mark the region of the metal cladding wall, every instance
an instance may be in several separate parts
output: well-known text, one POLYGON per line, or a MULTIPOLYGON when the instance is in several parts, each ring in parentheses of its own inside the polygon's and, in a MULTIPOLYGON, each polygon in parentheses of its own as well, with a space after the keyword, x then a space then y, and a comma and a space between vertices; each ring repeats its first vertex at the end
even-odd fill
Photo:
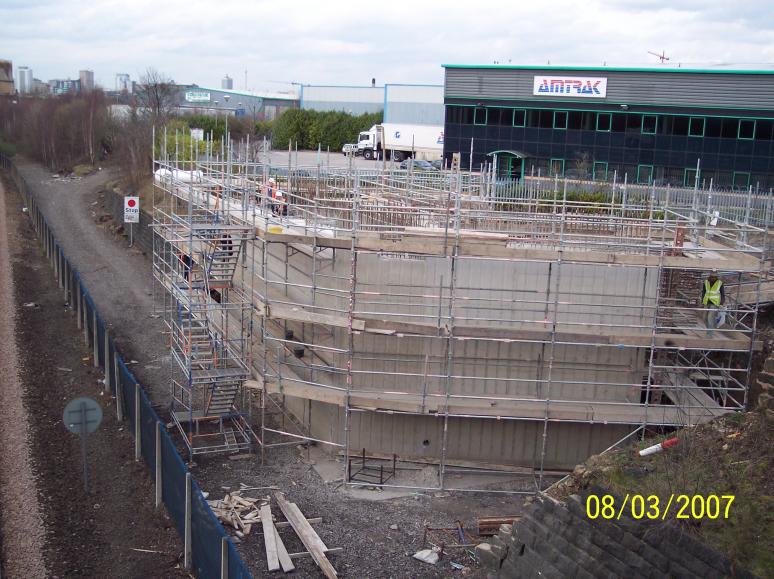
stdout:
POLYGON ((445 99, 469 99, 568 102, 582 102, 587 105, 606 103, 698 108, 702 107, 765 111, 765 116, 774 116, 774 71, 692 71, 688 69, 637 69, 522 67, 495 66, 459 67, 455 66, 445 67, 445 99), (533 80, 535 76, 574 76, 607 77, 607 93, 605 98, 577 98, 533 95, 533 80))
POLYGON ((417 85, 387 84, 384 90, 384 123, 391 123, 435 125, 444 125, 443 85, 417 85))
POLYGON ((321 111, 342 111, 357 115, 365 113, 371 113, 382 111, 384 107, 384 87, 358 86, 323 86, 305 85, 301 87, 300 105, 302 109, 321 111))

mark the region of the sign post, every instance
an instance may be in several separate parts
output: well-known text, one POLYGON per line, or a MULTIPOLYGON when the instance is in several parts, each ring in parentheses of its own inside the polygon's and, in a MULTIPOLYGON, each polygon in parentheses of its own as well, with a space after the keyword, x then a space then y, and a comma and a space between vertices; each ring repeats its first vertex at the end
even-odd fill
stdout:
POLYGON ((81 447, 83 467, 84 487, 85 492, 88 494, 87 440, 87 434, 95 432, 102 420, 102 410, 100 405, 93 399, 86 397, 78 397, 69 402, 64 410, 63 416, 63 420, 66 427, 70 432, 80 435, 81 439, 81 447))
POLYGON ((140 201, 138 196, 126 196, 124 199, 124 223, 129 225, 129 238, 130 240, 129 247, 132 247, 133 243, 133 223, 139 223, 140 211, 140 201))

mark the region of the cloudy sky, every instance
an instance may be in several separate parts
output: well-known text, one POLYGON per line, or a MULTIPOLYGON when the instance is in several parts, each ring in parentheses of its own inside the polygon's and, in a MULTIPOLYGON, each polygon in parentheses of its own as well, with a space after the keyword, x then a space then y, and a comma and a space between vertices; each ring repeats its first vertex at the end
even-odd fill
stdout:
POLYGON ((195 82, 202 86, 219 86, 224 73, 234 77, 234 89, 247 88, 253 90, 288 90, 292 81, 308 84, 368 84, 373 76, 380 83, 443 83, 442 63, 564 64, 655 65, 659 61, 647 52, 665 50, 672 63, 693 66, 700 64, 774 68, 774 4, 769 0, 585 0, 454 2, 437 0, 350 2, 338 0, 245 1, 241 0, 0 0, 0 58, 12 59, 14 66, 29 65, 38 79, 77 77, 79 68, 93 69, 98 84, 114 89, 116 72, 126 72, 136 79, 150 66, 181 83, 195 82))

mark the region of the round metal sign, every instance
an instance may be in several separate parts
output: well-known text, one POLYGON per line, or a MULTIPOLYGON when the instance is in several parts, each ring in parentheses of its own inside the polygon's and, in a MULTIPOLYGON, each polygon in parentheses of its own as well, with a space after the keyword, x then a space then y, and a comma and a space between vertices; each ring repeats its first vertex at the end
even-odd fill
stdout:
POLYGON ((101 406, 94 399, 86 397, 79 397, 69 402, 64 410, 63 418, 66 428, 71 432, 76 434, 91 433, 95 432, 102 420, 103 414, 101 406))

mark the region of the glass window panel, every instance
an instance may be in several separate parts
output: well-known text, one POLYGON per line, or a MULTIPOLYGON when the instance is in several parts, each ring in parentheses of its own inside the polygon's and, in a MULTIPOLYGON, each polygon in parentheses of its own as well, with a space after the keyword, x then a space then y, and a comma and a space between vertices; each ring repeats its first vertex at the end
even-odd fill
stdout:
POLYGON ((756 121, 753 119, 740 119, 739 121, 738 138, 748 140, 753 139, 755 135, 756 121))
POLYGON ((558 129, 567 129, 568 125, 568 113, 565 111, 555 111, 553 118, 553 128, 558 129))
POLYGON ((517 109, 513 111, 513 126, 520 127, 524 127, 526 123, 526 110, 521 109, 517 109))
POLYGON ((705 119, 702 117, 691 117, 689 125, 689 136, 698 137, 703 137, 704 133, 705 119))
POLYGON ((689 118, 682 116, 673 117, 673 126, 671 134, 679 136, 687 136, 689 127, 689 118))
POLYGON ((611 130, 614 132, 624 132, 626 128, 626 115, 624 114, 617 113, 612 115, 612 119, 611 130))
POLYGON ((705 137, 712 138, 716 138, 721 136, 722 124, 722 119, 710 117, 706 119, 705 128, 705 137))
POLYGON ((738 119, 723 119, 722 122, 721 137, 726 138, 737 138, 738 132, 738 119))
POLYGON ((487 125, 487 109, 480 107, 475 109, 474 118, 474 125, 487 125))
POLYGON ((596 130, 599 131, 609 132, 611 129, 612 122, 610 113, 598 113, 596 120, 596 130))
POLYGON ((656 134, 657 123, 658 117, 655 115, 643 115, 642 117, 641 132, 644 134, 656 134))

